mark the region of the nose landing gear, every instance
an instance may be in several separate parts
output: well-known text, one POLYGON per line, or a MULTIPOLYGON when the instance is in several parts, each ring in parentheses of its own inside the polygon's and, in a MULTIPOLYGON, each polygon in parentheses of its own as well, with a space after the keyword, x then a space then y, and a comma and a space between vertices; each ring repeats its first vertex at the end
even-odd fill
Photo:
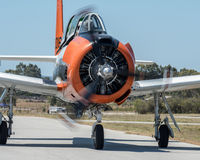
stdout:
POLYGON ((100 107, 101 106, 96 106, 93 108, 88 110, 89 118, 92 118, 94 116, 96 118, 96 122, 93 124, 92 129, 92 133, 91 137, 93 141, 94 148, 100 150, 104 148, 104 130, 102 125, 100 124, 102 120, 102 114, 100 110, 102 109, 98 107, 100 107))
POLYGON ((102 125, 101 124, 97 124, 95 127, 92 138, 93 140, 94 145, 95 149, 103 149, 104 145, 104 130, 102 125))

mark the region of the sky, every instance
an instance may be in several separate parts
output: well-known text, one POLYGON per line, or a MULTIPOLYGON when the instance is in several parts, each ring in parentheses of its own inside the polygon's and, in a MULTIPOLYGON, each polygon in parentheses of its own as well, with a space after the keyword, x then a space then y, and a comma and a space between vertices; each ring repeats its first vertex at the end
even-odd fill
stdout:
MULTIPOLYGON (((63 0, 64 16, 64 29, 72 15, 80 8, 90 5, 95 6, 96 10, 103 19, 108 33, 123 43, 129 42, 134 50, 136 59, 143 60, 151 60, 160 65, 166 65, 170 64, 178 69, 184 68, 193 69, 200 71, 200 0, 127 0, 122 1, 118 0, 63 0)), ((55 33, 56 11, 56 0, 0 0, 0 55, 54 55, 55 33)), ((38 65, 42 71, 42 75, 51 76, 53 72, 54 64, 48 63, 39 63, 31 62, 38 65)), ((0 68, 1 73, 7 69, 14 69, 19 62, 2 61, 0 68)))

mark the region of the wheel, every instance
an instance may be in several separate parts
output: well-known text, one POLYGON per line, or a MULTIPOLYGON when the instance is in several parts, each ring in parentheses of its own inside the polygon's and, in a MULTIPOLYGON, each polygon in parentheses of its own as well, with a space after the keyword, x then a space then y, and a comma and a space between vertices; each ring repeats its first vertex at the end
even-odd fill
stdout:
POLYGON ((104 130, 102 125, 101 124, 97 124, 99 125, 96 125, 94 132, 94 139, 93 140, 95 149, 103 149, 104 145, 104 130))
POLYGON ((0 126, 0 144, 6 144, 8 136, 8 132, 7 123, 4 121, 2 121, 2 124, 0 126))
POLYGON ((169 130, 167 126, 168 125, 161 125, 159 129, 160 137, 160 138, 158 142, 159 147, 162 148, 167 148, 169 139, 169 130))

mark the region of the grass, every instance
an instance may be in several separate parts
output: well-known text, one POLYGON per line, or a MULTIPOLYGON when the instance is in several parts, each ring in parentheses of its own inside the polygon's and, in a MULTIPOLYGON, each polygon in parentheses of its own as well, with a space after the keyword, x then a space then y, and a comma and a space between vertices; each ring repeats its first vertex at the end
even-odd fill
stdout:
MULTIPOLYGON (((123 124, 117 123, 119 124, 111 123, 103 123, 103 126, 108 129, 116 130, 120 131, 124 131, 129 134, 143 135, 148 136, 153 136, 154 132, 154 129, 152 125, 140 124, 123 124)), ((200 145, 200 126, 182 126, 180 127, 181 131, 181 133, 174 127, 172 125, 173 130, 175 134, 175 136, 174 140, 178 140, 179 141, 190 143, 198 145, 200 145)), ((80 122, 82 124, 92 125, 92 123, 80 122)))
MULTIPOLYGON (((127 132, 125 133, 133 134, 149 136, 153 136, 154 132, 154 128, 153 125, 143 124, 137 124, 111 123, 103 123, 104 127, 108 129, 123 131, 127 132)), ((200 126, 196 126, 180 125, 181 132, 178 131, 174 126, 175 125, 171 125, 175 134, 175 138, 173 139, 194 144, 200 145, 200 126)), ((103 117, 103 120, 118 121, 146 121, 153 122, 154 120, 154 115, 152 114, 138 114, 126 115, 128 114, 106 115, 106 113, 103 117)), ((200 123, 200 119, 176 118, 177 122, 194 123, 200 123)), ((175 117, 185 116, 194 117, 200 117, 200 114, 176 114, 175 117)), ((92 123, 84 122, 80 122, 83 124, 92 125, 92 123)), ((162 119, 167 115, 162 115, 161 118, 162 119)), ((82 118, 85 119, 86 117, 82 118)))
MULTIPOLYGON (((14 116, 34 116, 41 117, 54 118, 57 116, 55 115, 51 115, 47 114, 48 109, 49 107, 49 103, 46 101, 29 100, 25 99, 17 99, 16 104, 17 105, 13 107, 14 111, 14 116)), ((5 115, 7 115, 7 109, 5 110, 1 110, 1 112, 5 115)))
POLYGON ((38 117, 51 118, 58 118, 58 115, 57 114, 53 114, 41 113, 20 113, 16 112, 15 111, 14 116, 23 116, 34 117, 38 117))
MULTIPOLYGON (((130 114, 132 115, 124 114, 124 116, 122 111, 121 114, 115 114, 109 115, 105 113, 104 115, 103 113, 103 120, 118 121, 142 121, 153 122, 154 120, 154 114, 130 114)), ((200 118, 179 118, 183 116, 190 117, 198 117, 196 116, 200 117, 200 114, 176 114, 174 115, 177 122, 188 123, 200 123, 200 118)), ((172 122, 169 115, 167 114, 161 114, 161 119, 163 120, 167 115, 168 117, 170 122, 172 122)), ((88 119, 87 116, 85 116, 81 119, 88 119)))

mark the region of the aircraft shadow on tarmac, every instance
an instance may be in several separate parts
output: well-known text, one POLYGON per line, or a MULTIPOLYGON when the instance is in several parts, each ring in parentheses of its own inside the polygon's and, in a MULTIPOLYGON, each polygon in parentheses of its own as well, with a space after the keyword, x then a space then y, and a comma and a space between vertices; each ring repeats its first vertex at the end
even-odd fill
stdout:
MULTIPOLYGON (((15 141, 19 141, 17 140, 24 141, 24 143, 23 144, 13 143, 9 143, 5 146, 16 147, 44 147, 49 148, 47 147, 54 148, 84 148, 93 149, 93 143, 91 139, 89 138, 82 138, 76 137, 74 138, 10 138, 10 140, 15 141), (48 141, 53 142, 58 141, 57 143, 44 143, 44 141, 48 141), (43 141, 40 143, 34 143, 31 141, 43 141), (66 141, 67 143, 59 143, 59 141, 66 141), (72 144, 70 144, 67 141, 72 141, 72 144)), ((156 146, 149 146, 133 144, 128 144, 126 143, 141 142, 156 142, 152 140, 137 140, 117 139, 105 139, 105 146, 103 150, 104 151, 118 151, 137 152, 170 152, 170 150, 181 150, 200 151, 200 147, 169 147, 166 149, 161 149, 156 146)), ((173 141, 169 143, 172 143, 176 141, 173 141)))

